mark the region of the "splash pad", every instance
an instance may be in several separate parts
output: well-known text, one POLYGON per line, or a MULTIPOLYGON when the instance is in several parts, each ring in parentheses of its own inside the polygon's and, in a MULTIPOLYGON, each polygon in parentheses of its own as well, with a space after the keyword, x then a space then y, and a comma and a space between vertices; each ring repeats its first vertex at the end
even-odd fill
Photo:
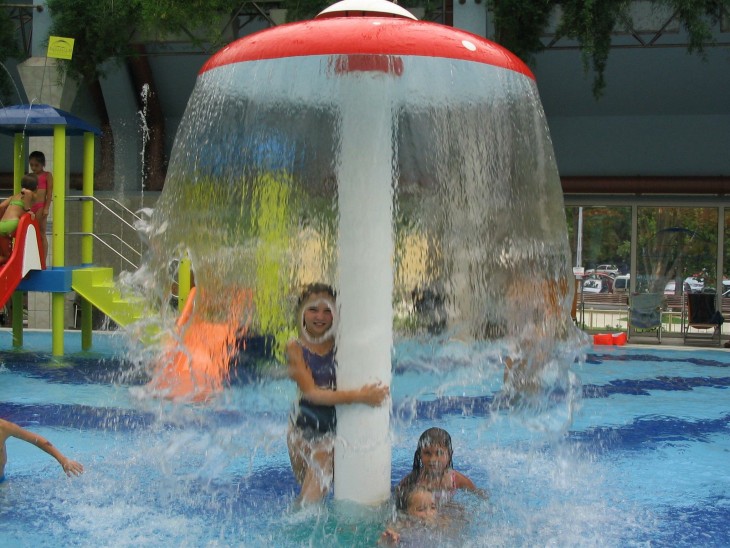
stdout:
MULTIPOLYGON (((389 2, 374 2, 355 10, 348 1, 310 21, 276 27, 238 40, 212 57, 201 71, 176 139, 165 188, 152 218, 150 270, 162 271, 170 256, 190 255, 200 293, 195 315, 211 323, 274 337, 280 343, 290 336, 295 297, 301 285, 319 280, 337 288, 340 325, 337 341, 338 385, 345 388, 375 381, 390 383, 394 340, 418 339, 423 362, 459 346, 459 362, 479 366, 478 346, 486 342, 501 347, 513 364, 507 386, 568 390, 578 334, 570 321, 569 254, 561 189, 548 132, 533 75, 519 59, 500 47, 477 36, 432 23, 414 21, 389 2), (247 302, 233 306, 230 297, 243 290, 252 292, 247 302)), ((338 411, 338 441, 335 453, 335 498, 374 505, 388 498, 390 487, 389 411, 353 405, 338 411)))

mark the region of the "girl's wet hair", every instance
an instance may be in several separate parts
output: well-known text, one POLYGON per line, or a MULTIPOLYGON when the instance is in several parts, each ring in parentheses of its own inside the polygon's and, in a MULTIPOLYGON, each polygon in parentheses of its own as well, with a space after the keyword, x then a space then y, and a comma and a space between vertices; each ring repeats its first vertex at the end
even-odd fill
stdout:
POLYGON ((300 295, 297 305, 297 309, 301 308, 311 295, 322 293, 325 293, 334 299, 336 298, 336 294, 331 285, 321 283, 312 283, 305 286, 300 295))
POLYGON ((453 454, 452 442, 450 434, 446 430, 436 427, 432 427, 423 432, 420 437, 418 443, 414 456, 413 465, 413 473, 418 474, 423 469, 423 464, 421 454, 423 448, 433 446, 438 446, 443 447, 448 451, 449 457, 447 468, 453 468, 452 458, 453 454))

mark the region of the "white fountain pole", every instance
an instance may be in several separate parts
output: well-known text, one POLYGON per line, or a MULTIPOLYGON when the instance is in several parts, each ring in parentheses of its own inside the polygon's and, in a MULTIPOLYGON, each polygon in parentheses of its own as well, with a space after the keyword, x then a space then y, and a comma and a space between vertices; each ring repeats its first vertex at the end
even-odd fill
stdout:
MULTIPOLYGON (((353 389, 368 383, 379 382, 390 386, 391 378, 393 262, 393 129, 387 79, 394 76, 376 72, 355 72, 341 75, 340 149, 337 175, 339 216, 338 255, 338 307, 340 311, 337 350, 338 371, 337 376, 338 389, 353 389)), ((388 499, 390 494, 391 450, 389 431, 390 400, 376 408, 361 404, 345 405, 337 407, 337 444, 335 450, 335 498, 374 506, 388 499)))

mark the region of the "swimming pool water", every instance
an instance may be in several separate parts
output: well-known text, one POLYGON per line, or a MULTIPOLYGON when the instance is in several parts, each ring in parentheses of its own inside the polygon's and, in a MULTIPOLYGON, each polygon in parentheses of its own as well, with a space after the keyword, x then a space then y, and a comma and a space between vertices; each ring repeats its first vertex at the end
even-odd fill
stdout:
MULTIPOLYGON (((85 475, 68 480, 53 458, 24 442, 8 440, 7 481, 0 485, 0 546, 265 546, 374 546, 390 515, 385 508, 356 519, 334 503, 297 512, 291 507, 297 488, 290 471, 285 442, 286 418, 296 390, 281 374, 237 378, 223 396, 207 406, 180 406, 141 397, 133 389, 143 378, 119 373, 130 365, 116 358, 117 342, 96 338, 94 355, 75 351, 59 362, 41 351, 0 351, 0 416, 47 436, 64 454, 85 464, 85 475)), ((468 518, 458 536, 436 537, 436 545, 470 546, 730 546, 730 353, 720 350, 673 350, 625 347, 589 352, 585 364, 575 366, 584 392, 568 432, 535 430, 530 419, 492 408, 502 371, 487 364, 477 374, 461 368, 418 370, 397 367, 393 383, 393 483, 409 471, 417 438, 424 429, 437 424, 453 435, 455 467, 491 493, 489 503, 467 495, 459 496, 468 518)), ((48 335, 26 336, 26 348, 49 348, 48 335)))

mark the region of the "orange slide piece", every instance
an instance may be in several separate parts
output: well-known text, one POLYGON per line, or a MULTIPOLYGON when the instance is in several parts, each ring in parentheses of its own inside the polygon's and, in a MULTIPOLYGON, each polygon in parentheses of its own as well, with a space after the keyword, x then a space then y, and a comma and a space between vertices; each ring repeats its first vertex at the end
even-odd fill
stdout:
POLYGON ((193 287, 190 292, 187 303, 177 323, 177 330, 182 333, 181 341, 176 342, 174 347, 164 352, 162 359, 148 386, 158 396, 176 401, 195 402, 205 401, 222 391, 229 374, 229 363, 235 349, 237 326, 209 322, 196 319, 193 315, 193 309, 197 288, 193 287))

